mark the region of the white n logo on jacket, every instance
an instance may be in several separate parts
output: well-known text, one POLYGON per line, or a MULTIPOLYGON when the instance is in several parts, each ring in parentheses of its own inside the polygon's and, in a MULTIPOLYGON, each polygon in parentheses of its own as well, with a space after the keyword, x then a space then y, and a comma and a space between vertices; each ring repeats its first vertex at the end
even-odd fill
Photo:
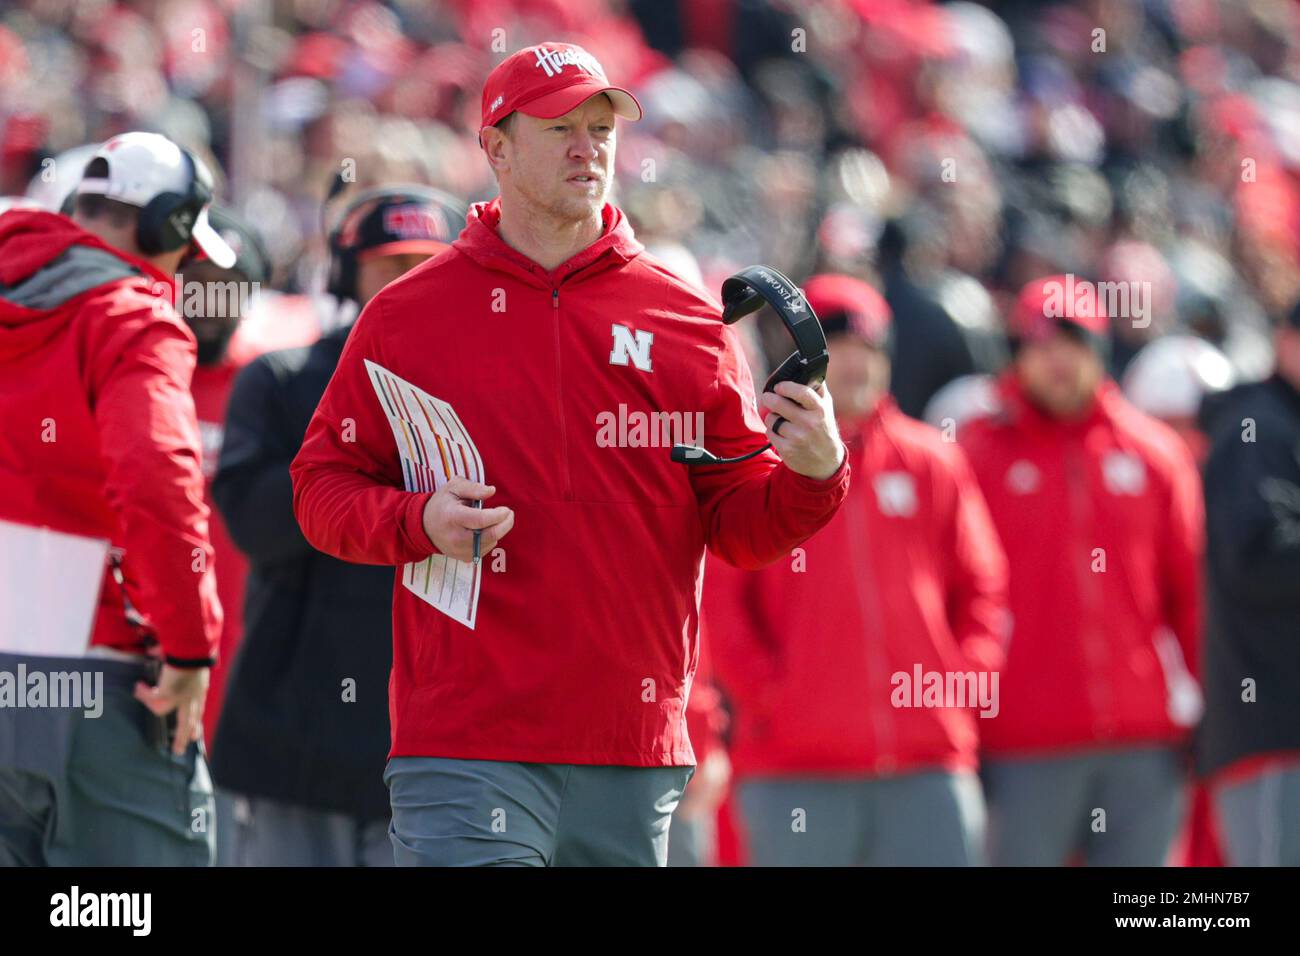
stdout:
POLYGON ((654 337, 653 333, 630 329, 620 324, 612 325, 613 345, 609 360, 612 365, 628 366, 629 360, 638 370, 652 372, 651 347, 654 337))

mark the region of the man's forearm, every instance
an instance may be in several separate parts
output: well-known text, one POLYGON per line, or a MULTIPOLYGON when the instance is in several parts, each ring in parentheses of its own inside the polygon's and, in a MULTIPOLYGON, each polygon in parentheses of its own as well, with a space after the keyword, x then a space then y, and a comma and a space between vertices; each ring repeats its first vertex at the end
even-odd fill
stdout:
POLYGON ((423 559, 436 551, 423 529, 422 514, 431 493, 413 493, 378 484, 361 474, 296 461, 291 470, 294 486, 294 512, 307 542, 322 552, 352 563, 395 566, 423 559))
POLYGON ((818 531, 831 519, 847 492, 850 468, 846 459, 829 479, 819 481, 797 474, 783 464, 739 481, 722 494, 707 516, 706 536, 710 549, 728 563, 745 570, 756 570, 778 560, 818 531))

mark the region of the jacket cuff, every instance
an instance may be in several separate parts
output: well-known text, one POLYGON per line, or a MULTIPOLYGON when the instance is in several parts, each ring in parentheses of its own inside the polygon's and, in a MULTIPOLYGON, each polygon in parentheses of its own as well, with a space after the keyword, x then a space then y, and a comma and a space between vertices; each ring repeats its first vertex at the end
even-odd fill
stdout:
POLYGON ((183 658, 170 655, 164 655, 164 662, 171 667, 182 669, 197 669, 214 667, 217 662, 216 656, 204 658, 183 658))
POLYGON ((847 447, 841 442, 843 454, 840 464, 834 473, 825 479, 816 479, 797 473, 784 464, 795 487, 811 492, 824 492, 836 490, 841 485, 847 486, 849 469, 849 457, 847 447))
POLYGON ((437 546, 432 542, 424 528, 423 515, 428 501, 434 494, 427 492, 409 494, 399 519, 399 528, 405 543, 413 550, 419 553, 418 561, 426 557, 441 553, 437 546))

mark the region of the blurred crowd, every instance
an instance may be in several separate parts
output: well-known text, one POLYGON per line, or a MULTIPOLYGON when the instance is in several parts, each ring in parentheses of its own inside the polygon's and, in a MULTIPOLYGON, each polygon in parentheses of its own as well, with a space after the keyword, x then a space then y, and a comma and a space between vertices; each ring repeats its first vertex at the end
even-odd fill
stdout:
MULTIPOLYGON (((1008 299, 1029 277, 1053 273, 1153 283, 1155 310, 1148 328, 1115 328, 1117 372, 1150 337, 1184 327, 1222 347, 1245 376, 1261 376, 1269 364, 1263 322, 1294 299, 1298 286, 1300 91, 1296 84, 1296 6, 1286 0, 1038 3, 938 4, 900 0, 674 0, 445 0, 379 3, 336 0, 18 0, 0 14, 0 194, 22 194, 46 157, 130 129, 154 129, 214 160, 229 180, 224 191, 266 237, 280 288, 299 292, 319 283, 324 254, 319 205, 332 176, 346 168, 359 184, 424 181, 471 201, 489 196, 494 185, 476 145, 479 90, 488 70, 510 50, 553 36, 580 41, 643 100, 647 119, 622 132, 618 201, 651 249, 677 245, 692 253, 709 288, 737 266, 763 260, 796 277, 827 269, 860 275, 887 289, 891 303, 918 296, 940 308, 964 334, 947 375, 998 362, 985 333, 998 327, 1008 299)), ((928 395, 904 396, 904 409, 917 415, 928 395)))
MULTIPOLYGON (((903 414, 939 425, 978 414, 1010 357, 1007 322, 1030 280, 1059 275, 1147 290, 1145 313, 1113 315, 1096 332, 1107 369, 1139 407, 1185 430, 1195 458, 1209 451, 1191 435, 1204 393, 1266 378, 1274 368, 1272 326, 1291 314, 1300 293, 1300 6, 1288 0, 1081 0, 1077 2, 937 3, 899 0, 16 0, 0 11, 0 195, 25 195, 55 210, 79 177, 90 145, 135 128, 161 132, 203 157, 216 173, 223 202, 259 232, 271 264, 263 287, 282 297, 277 315, 321 292, 329 264, 323 207, 332 182, 430 184, 467 203, 491 197, 495 185, 477 140, 482 80, 509 52, 550 38, 580 43, 642 101, 646 119, 620 127, 615 201, 650 251, 715 294, 723 278, 747 264, 766 262, 800 281, 815 274, 849 276, 878 290, 893 319, 891 392, 903 414), (1180 348, 1138 357, 1155 340, 1177 341, 1180 348)), ((726 740, 726 674, 698 685, 692 738, 726 740)), ((756 377, 790 345, 769 315, 751 336, 756 377)), ((720 852, 710 832, 698 859, 743 860, 724 813, 720 852)), ((699 775, 723 798, 729 773, 715 762, 699 775)))

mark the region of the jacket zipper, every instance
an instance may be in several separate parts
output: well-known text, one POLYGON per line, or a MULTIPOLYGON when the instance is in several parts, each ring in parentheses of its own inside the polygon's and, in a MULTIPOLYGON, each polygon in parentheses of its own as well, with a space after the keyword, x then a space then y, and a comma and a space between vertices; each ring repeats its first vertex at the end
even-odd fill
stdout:
POLYGON ((561 322, 559 308, 559 286, 552 286, 552 300, 555 336, 556 356, 556 387, 557 407, 560 436, 560 450, 563 481, 562 496, 565 501, 573 500, 573 496, 565 417, 565 406, 563 390, 563 375, 561 322))

